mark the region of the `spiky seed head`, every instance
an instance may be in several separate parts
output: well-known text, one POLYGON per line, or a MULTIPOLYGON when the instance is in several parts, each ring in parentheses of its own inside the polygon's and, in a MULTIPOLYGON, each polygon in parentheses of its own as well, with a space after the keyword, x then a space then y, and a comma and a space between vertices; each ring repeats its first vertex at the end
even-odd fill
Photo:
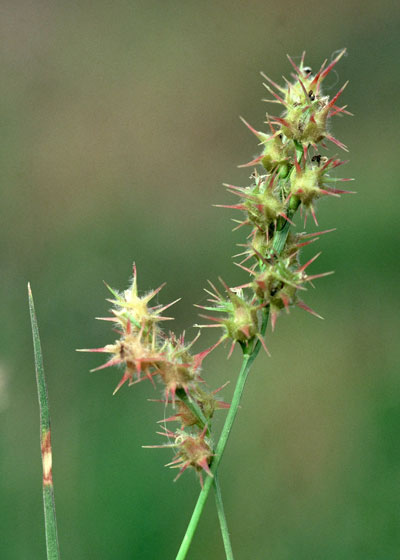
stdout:
POLYGON ((289 263, 289 259, 281 259, 266 264, 265 268, 254 277, 253 288, 258 296, 266 301, 277 311, 282 310, 285 306, 285 300, 293 304, 297 289, 297 283, 299 279, 295 272, 291 267, 289 263))
POLYGON ((178 411, 177 416, 179 416, 182 426, 183 427, 189 427, 193 426, 198 425, 199 421, 197 417, 190 409, 185 403, 184 401, 179 400, 177 405, 178 407, 178 411))
POLYGON ((290 157, 292 157, 294 149, 293 147, 293 143, 284 142, 283 139, 282 134, 271 137, 266 143, 262 153, 263 156, 260 162, 265 169, 269 172, 273 171, 278 167, 286 165, 290 157))
POLYGON ((164 361, 159 364, 158 370, 165 386, 166 395, 172 395, 174 401, 176 389, 182 388, 188 393, 190 386, 196 377, 192 367, 187 365, 169 361, 164 361))
POLYGON ((252 304, 242 297, 234 293, 232 297, 232 306, 229 318, 224 319, 224 323, 228 337, 239 342, 246 342, 251 339, 257 334, 259 329, 258 324, 257 312, 258 306, 252 304))
POLYGON ((300 200, 303 205, 308 208, 312 205, 314 201, 322 196, 321 190, 319 184, 319 173, 317 168, 308 168, 299 172, 293 171, 291 178, 291 193, 295 194, 300 200))
POLYGON ((131 328, 139 330, 143 329, 144 337, 152 333, 156 328, 157 323, 171 319, 162 315, 163 311, 175 303, 176 301, 166 305, 158 305, 151 307, 149 305, 150 301, 161 291, 165 284, 156 289, 151 291, 145 295, 139 297, 137 278, 137 270, 134 263, 133 270, 133 276, 131 284, 128 289, 124 291, 120 294, 114 290, 107 286, 110 291, 114 295, 114 299, 108 300, 114 304, 113 314, 117 323, 124 329, 131 328))
POLYGON ((249 219, 252 223, 265 231, 268 229, 271 224, 277 221, 284 209, 284 205, 268 188, 262 192, 255 193, 243 203, 249 219))
POLYGON ((196 400, 203 412, 206 419, 209 420, 213 417, 215 411, 218 409, 230 408, 229 404, 216 398, 215 395, 222 387, 213 392, 205 391, 198 386, 196 390, 196 394, 195 396, 196 400))
MULTIPOLYGON (((290 253, 286 256, 282 255, 278 258, 268 260, 264 258, 264 269, 254 275, 252 287, 257 296, 269 304, 273 329, 277 317, 283 308, 288 312, 290 306, 296 305, 306 310, 319 317, 318 315, 299 299, 298 292, 306 289, 305 285, 316 279, 333 273, 329 272, 309 276, 306 272, 306 268, 321 254, 319 253, 302 266, 298 265, 298 251, 294 253, 290 253)), ((291 242, 297 238, 294 236, 291 242)))
POLYGON ((205 436, 205 428, 199 435, 189 435, 182 431, 177 431, 174 446, 178 451, 171 465, 170 463, 171 468, 178 468, 181 470, 175 480, 189 467, 192 467, 198 474, 202 484, 202 479, 201 475, 202 471, 206 472, 208 475, 213 476, 209 467, 213 454, 210 442, 205 436))
POLYGON ((293 170, 290 180, 290 190, 291 196, 295 196, 301 203, 305 209, 313 211, 315 201, 325 195, 337 197, 344 193, 351 192, 332 188, 330 185, 339 181, 344 181, 349 180, 330 176, 330 171, 345 162, 338 160, 323 158, 319 155, 313 157, 311 165, 301 169, 300 166, 293 170))
POLYGON ((326 138, 332 140, 327 129, 327 121, 331 115, 342 111, 334 105, 347 84, 346 83, 332 99, 322 93, 321 84, 333 67, 345 53, 344 48, 330 65, 324 69, 325 62, 316 75, 305 71, 306 67, 303 58, 299 67, 288 57, 296 72, 293 84, 288 82, 286 88, 279 88, 284 94, 281 101, 285 108, 285 112, 282 118, 275 118, 276 122, 281 124, 281 131, 286 138, 295 140, 304 144, 310 143, 315 144, 326 138))
POLYGON ((170 335, 165 341, 162 350, 164 358, 158 365, 158 370, 165 387, 166 396, 171 395, 174 402, 176 390, 182 388, 188 393, 193 387, 198 379, 198 369, 201 363, 189 352, 192 345, 198 337, 196 337, 190 344, 185 344, 184 337, 176 337, 175 333, 170 333, 170 335))
POLYGON ((113 344, 109 344, 102 348, 87 350, 88 351, 99 351, 111 354, 113 356, 106 363, 92 370, 95 371, 116 365, 122 365, 124 368, 124 374, 116 388, 114 394, 118 391, 123 384, 128 381, 129 385, 147 378, 153 382, 152 376, 160 363, 164 358, 163 354, 155 349, 153 345, 149 345, 147 341, 142 339, 142 331, 138 332, 132 332, 122 337, 113 344))
POLYGON ((161 314, 170 304, 165 306, 159 305, 149 307, 149 303, 161 289, 162 286, 144 296, 139 296, 138 291, 136 266, 133 265, 133 279, 129 288, 121 294, 107 286, 114 298, 109 300, 115 305, 112 311, 112 317, 100 318, 117 324, 117 331, 120 335, 120 339, 113 344, 106 345, 102 348, 90 349, 86 351, 110 353, 112 358, 95 370, 103 369, 115 365, 123 365, 125 369, 123 376, 114 393, 127 381, 131 384, 146 378, 153 382, 153 375, 157 375, 159 366, 165 359, 160 338, 161 332, 157 325, 158 322, 168 319, 161 314))
MULTIPOLYGON (((252 301, 247 300, 241 288, 232 289, 228 287, 222 279, 219 279, 225 288, 226 296, 223 295, 212 285, 214 293, 206 291, 213 297, 209 301, 214 305, 210 306, 197 306, 206 310, 214 312, 223 313, 225 316, 221 318, 216 318, 202 315, 203 317, 208 318, 216 322, 225 332, 221 340, 225 338, 230 338, 236 341, 244 343, 253 338, 258 334, 259 330, 257 313, 259 305, 252 301)), ((202 325, 206 327, 212 325, 202 325)))

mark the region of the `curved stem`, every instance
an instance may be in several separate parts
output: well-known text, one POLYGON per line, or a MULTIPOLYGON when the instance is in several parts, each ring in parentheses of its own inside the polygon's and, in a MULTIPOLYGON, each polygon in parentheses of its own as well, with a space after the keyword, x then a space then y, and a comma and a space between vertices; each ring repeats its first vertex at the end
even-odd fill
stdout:
MULTIPOLYGON (((246 345, 242 343, 243 357, 243 362, 240 370, 231 405, 222 430, 221 435, 216 448, 216 453, 210 467, 212 475, 215 478, 234 421, 238 410, 240 401, 251 365, 257 356, 261 347, 261 343, 259 339, 254 339, 246 345)), ((185 534, 176 558, 176 560, 184 560, 189 549, 206 501, 214 478, 208 476, 201 491, 185 534)), ((280 255, 284 248, 286 243, 290 228, 290 223, 285 220, 281 227, 275 232, 273 243, 273 248, 276 254, 280 255)), ((263 314, 262 323, 260 331, 260 337, 264 337, 268 322, 269 316, 269 306, 263 308, 263 314)), ((293 217, 301 203, 296 197, 292 197, 288 209, 289 219, 293 217)), ((303 146, 299 143, 295 141, 295 147, 298 160, 300 163, 304 155, 303 146)), ((286 180, 289 180, 291 171, 286 180)))
MULTIPOLYGON (((258 339, 251 351, 248 345, 244 349, 243 360, 234 393, 231 405, 216 448, 216 454, 210 466, 211 471, 214 477, 216 473, 228 440, 239 406, 244 387, 252 364, 259 352, 261 344, 258 339)), ((208 476, 205 481, 194 510, 186 532, 175 560, 183 560, 185 559, 191 543, 213 482, 213 478, 208 476)), ((269 314, 269 308, 264 308, 261 336, 264 336, 267 325, 269 314)))
MULTIPOLYGON (((217 474, 215 472, 213 484, 214 484, 216 506, 219 522, 227 560, 234 560, 227 522, 224 509, 221 491, 217 474)), ((201 409, 195 401, 189 398, 187 394, 183 389, 179 388, 176 392, 176 396, 185 404, 198 419, 198 424, 201 430, 207 424, 207 420, 204 415, 201 409)), ((209 435, 209 425, 207 425, 207 435, 209 435)))

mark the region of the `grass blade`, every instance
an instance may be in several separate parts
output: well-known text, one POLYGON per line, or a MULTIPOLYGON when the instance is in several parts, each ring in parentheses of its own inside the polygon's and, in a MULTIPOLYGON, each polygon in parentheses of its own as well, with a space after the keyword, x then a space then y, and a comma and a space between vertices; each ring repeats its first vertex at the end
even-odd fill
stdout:
POLYGON ((42 461, 43 473, 43 495, 47 557, 48 560, 59 560, 59 549, 57 531, 56 516, 52 475, 52 458, 51 439, 50 416, 48 402, 47 388, 45 379, 42 354, 38 326, 30 284, 28 282, 28 288, 29 306, 32 330, 35 364, 36 377, 40 414, 40 437, 42 461))

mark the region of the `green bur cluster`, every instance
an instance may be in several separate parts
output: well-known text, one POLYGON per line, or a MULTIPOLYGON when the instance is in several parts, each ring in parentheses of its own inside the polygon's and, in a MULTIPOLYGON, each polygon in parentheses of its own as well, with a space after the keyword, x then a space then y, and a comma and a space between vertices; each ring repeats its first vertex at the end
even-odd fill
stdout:
POLYGON ((333 188, 332 183, 351 180, 331 176, 332 171, 345 162, 333 157, 321 156, 319 144, 326 149, 326 139, 346 150, 348 149, 328 131, 329 119, 335 114, 349 114, 345 107, 338 107, 336 103, 345 86, 331 99, 322 93, 322 82, 344 54, 343 49, 327 67, 325 61, 315 75, 304 63, 304 52, 299 67, 288 57, 295 71, 292 82, 285 80, 286 86, 280 86, 263 74, 268 83, 264 84, 274 99, 264 100, 283 105, 284 111, 280 117, 267 115, 268 133, 256 130, 242 118, 242 120, 258 139, 262 148, 261 153, 250 162, 239 167, 258 166, 250 176, 251 184, 243 187, 226 184, 228 191, 241 199, 237 204, 220 206, 241 211, 244 217, 238 223, 237 229, 243 226, 253 227, 248 242, 242 246, 245 250, 235 257, 243 257, 237 264, 250 275, 252 281, 237 288, 225 288, 229 298, 222 296, 214 289, 214 299, 206 309, 228 314, 229 319, 220 320, 226 336, 240 343, 261 337, 261 318, 255 319, 254 311, 267 307, 273 328, 280 312, 296 305, 319 317, 314 311, 305 304, 300 295, 313 280, 332 272, 309 276, 305 271, 318 255, 303 265, 300 264, 300 248, 317 240, 317 236, 327 232, 289 234, 293 216, 299 208, 304 217, 304 227, 310 213, 318 226, 315 210, 316 201, 324 196, 338 197, 346 191, 333 188), (253 310, 253 314, 248 313, 248 323, 243 325, 243 312, 240 319, 242 327, 238 330, 234 328, 237 312, 240 307, 253 310), (234 292, 236 301, 231 297, 234 292))
POLYGON ((200 376, 200 369, 203 360, 214 347, 197 354, 191 353, 191 348, 198 338, 187 344, 184 335, 178 337, 172 332, 167 333, 159 326, 163 322, 172 319, 161 314, 173 304, 150 306, 150 302, 159 292, 163 286, 140 297, 138 290, 136 265, 134 265, 131 286, 121 294, 108 287, 114 297, 109 300, 113 305, 112 316, 98 319, 114 322, 120 337, 112 344, 99 348, 80 350, 91 352, 102 352, 111 354, 111 358, 104 364, 91 371, 95 371, 118 365, 123 367, 124 372, 115 390, 114 394, 126 383, 133 385, 147 379, 155 386, 154 378, 158 379, 164 387, 164 397, 159 401, 165 404, 178 405, 178 412, 169 418, 163 418, 162 423, 173 421, 180 422, 181 428, 174 433, 166 428, 160 434, 167 437, 172 443, 159 446, 145 446, 174 448, 177 456, 167 465, 180 470, 176 479, 190 466, 196 470, 202 484, 202 471, 209 473, 209 464, 213 455, 212 446, 209 436, 211 419, 216 409, 230 407, 227 403, 217 400, 215 393, 208 390, 200 376))
POLYGON ((249 226, 251 230, 237 263, 249 276, 245 284, 231 288, 220 279, 223 289, 219 290, 210 282, 208 305, 200 306, 207 314, 200 315, 213 322, 196 327, 221 327, 222 334, 213 346, 197 354, 192 353, 192 346, 197 339, 186 345, 183 336, 167 333, 160 327, 160 322, 170 319, 161 314, 170 305, 149 307, 149 302, 161 288, 143 296, 138 295, 136 268, 130 288, 121 294, 111 290, 114 296, 111 320, 116 323, 121 337, 115 343, 91 351, 111 353, 111 359, 97 369, 122 364, 124 372, 115 392, 125 383, 132 385, 146 379, 153 382, 156 377, 164 387, 162 403, 174 406, 174 415, 159 422, 178 422, 181 426, 173 432, 163 425, 163 431, 158 433, 168 438, 168 443, 149 447, 173 448, 177 454, 167 466, 180 469, 178 476, 190 466, 198 473, 202 484, 202 473, 213 476, 213 463, 216 451, 211 432, 211 421, 216 408, 229 408, 228 404, 215 398, 216 391, 210 391, 200 375, 200 368, 205 357, 227 338, 231 341, 229 356, 238 342, 245 356, 255 358, 258 341, 267 350, 264 339, 268 316, 274 329, 278 315, 296 305, 318 316, 302 299, 302 294, 313 280, 329 273, 310 275, 305 271, 318 255, 302 265, 300 261, 301 247, 316 241, 320 233, 290 233, 293 218, 298 208, 304 216, 304 226, 310 213, 316 224, 315 203, 323 196, 337 197, 348 191, 333 188, 332 183, 349 180, 332 177, 332 172, 344 162, 335 157, 326 157, 320 153, 320 147, 327 148, 325 141, 329 141, 343 149, 348 150, 328 129, 330 118, 338 114, 349 114, 345 107, 338 106, 337 101, 345 86, 331 99, 322 92, 323 81, 346 51, 342 50, 328 66, 326 60, 316 74, 304 64, 304 53, 298 66, 288 57, 296 73, 282 87, 263 74, 268 83, 264 84, 274 98, 265 101, 281 104, 285 110, 281 116, 267 115, 268 132, 258 131, 242 119, 259 140, 262 151, 255 159, 241 167, 253 167, 249 185, 242 187, 227 184, 228 191, 239 198, 239 203, 221 206, 240 211, 243 216, 236 229, 249 226))

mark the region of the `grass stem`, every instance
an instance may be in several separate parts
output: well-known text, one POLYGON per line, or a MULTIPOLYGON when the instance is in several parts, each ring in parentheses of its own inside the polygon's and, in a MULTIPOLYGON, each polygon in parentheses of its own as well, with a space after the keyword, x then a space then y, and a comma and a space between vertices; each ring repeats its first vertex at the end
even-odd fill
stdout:
MULTIPOLYGON (((242 365, 240 370, 231 405, 226 418, 216 449, 215 456, 211 464, 210 468, 214 478, 208 476, 200 493, 191 518, 177 555, 175 560, 184 560, 189 549, 212 484, 215 479, 220 462, 234 421, 237 413, 244 388, 251 365, 258 355, 261 345, 260 339, 255 339, 247 345, 242 345, 243 355, 242 365)), ((275 233, 273 244, 273 248, 276 255, 280 255, 284 249, 290 228, 290 223, 286 220, 282 228, 275 233)), ((269 305, 263 309, 263 314, 262 323, 260 331, 260 337, 264 337, 269 319, 269 305)), ((299 163, 304 155, 303 148, 296 143, 295 145, 299 163)), ((289 218, 293 217, 299 205, 300 204, 296 204, 290 213, 289 218)), ((224 520, 220 523, 225 545, 224 520)), ((217 508, 218 506, 218 490, 220 495, 220 489, 216 489, 217 508)), ((227 555, 230 548, 225 547, 227 555)), ((226 535, 229 536, 226 527, 226 535)), ((290 172, 287 179, 289 181, 290 172)), ((232 554, 231 548, 229 553, 232 554)))

